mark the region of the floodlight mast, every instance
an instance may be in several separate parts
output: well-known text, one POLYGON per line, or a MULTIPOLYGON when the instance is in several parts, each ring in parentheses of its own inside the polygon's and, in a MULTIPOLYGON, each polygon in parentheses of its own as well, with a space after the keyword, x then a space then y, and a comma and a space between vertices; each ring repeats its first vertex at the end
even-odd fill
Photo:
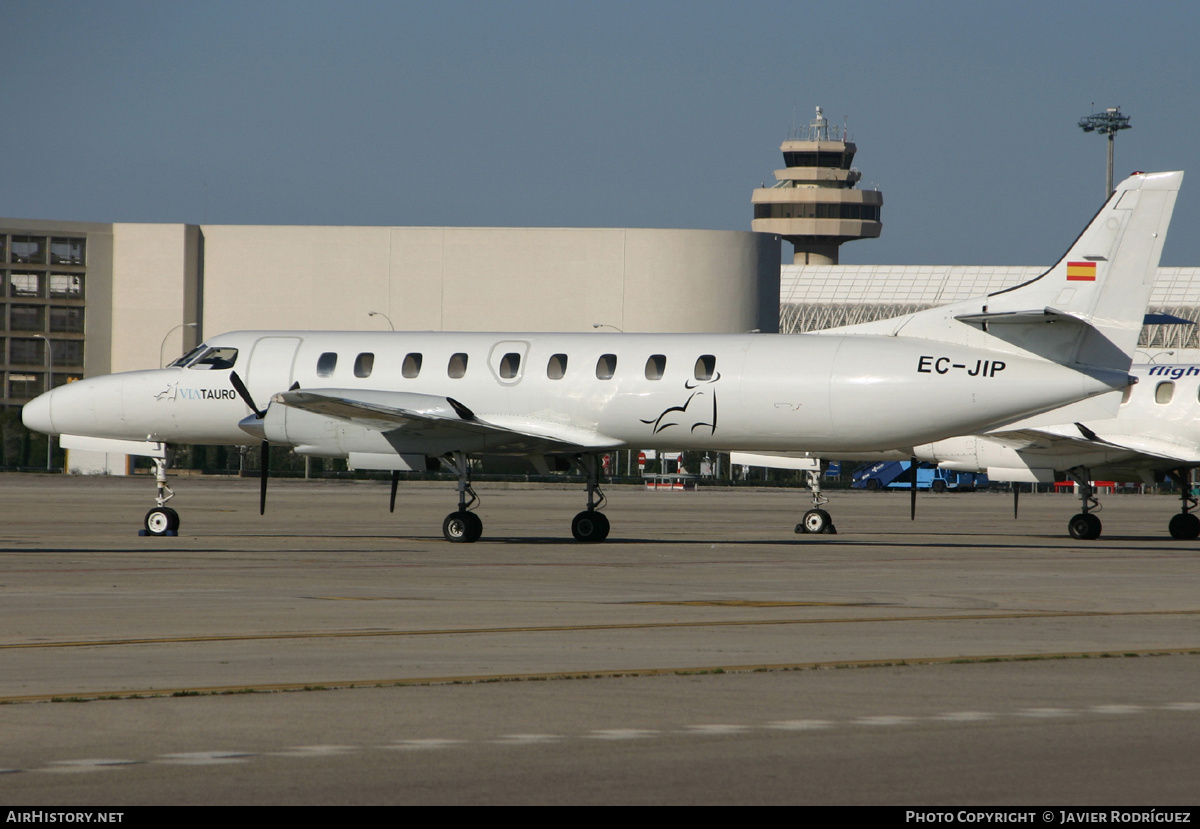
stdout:
POLYGON ((1120 107, 1109 107, 1103 112, 1094 113, 1080 120, 1077 125, 1085 132, 1095 132, 1108 137, 1107 169, 1106 184, 1106 200, 1113 192, 1114 140, 1117 131, 1131 128, 1130 117, 1120 113, 1120 107))

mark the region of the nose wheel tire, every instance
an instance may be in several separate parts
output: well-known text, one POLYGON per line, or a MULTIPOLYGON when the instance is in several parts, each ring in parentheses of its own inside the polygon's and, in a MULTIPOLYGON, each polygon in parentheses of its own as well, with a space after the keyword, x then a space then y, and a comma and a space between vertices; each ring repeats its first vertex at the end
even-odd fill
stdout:
POLYGON ((576 515, 572 521, 572 533, 575 539, 581 542, 599 542, 607 538, 610 528, 609 521, 603 513, 592 510, 582 512, 576 515))
POLYGON ((1093 540, 1100 537, 1102 528, 1101 520, 1090 513, 1081 513, 1076 515, 1069 521, 1068 528, 1070 537, 1081 540, 1093 540))
POLYGON ((144 520, 144 525, 148 534, 154 536, 162 536, 177 532, 180 522, 176 511, 168 507, 156 507, 147 513, 144 520))
POLYGON ((1190 513, 1182 513, 1173 516, 1169 523, 1169 531, 1172 538, 1183 540, 1193 540, 1200 536, 1200 518, 1190 513))
POLYGON ((830 515, 827 511, 820 509, 812 509, 805 513, 801 522, 796 528, 796 533, 805 533, 818 534, 822 533, 837 534, 830 515))
POLYGON ((459 511, 447 515, 443 523, 443 535, 447 541, 458 543, 473 543, 481 537, 483 528, 482 520, 475 513, 466 511, 459 511))

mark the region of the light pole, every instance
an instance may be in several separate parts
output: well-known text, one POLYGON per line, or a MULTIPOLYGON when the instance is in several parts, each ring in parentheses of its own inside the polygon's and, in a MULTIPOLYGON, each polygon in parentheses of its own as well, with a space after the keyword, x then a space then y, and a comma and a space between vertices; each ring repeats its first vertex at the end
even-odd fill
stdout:
POLYGON ((1109 107, 1103 112, 1094 113, 1080 120, 1077 125, 1086 133, 1094 131, 1108 137, 1107 170, 1105 198, 1111 196, 1113 192, 1114 141, 1117 131, 1131 128, 1129 116, 1122 115, 1119 107, 1109 107))
MULTIPOLYGON (((47 362, 48 367, 47 374, 47 380, 45 389, 48 393, 53 387, 53 367, 51 343, 47 336, 39 334, 33 335, 45 341, 47 362)), ((47 451, 46 468, 49 472, 52 468, 52 452, 53 440, 52 436, 47 435, 47 451)))
POLYGON ((196 322, 185 322, 172 327, 165 335, 160 346, 160 368, 164 367, 165 358, 163 353, 165 348, 166 342, 170 335, 180 328, 187 327, 195 327, 199 324, 196 322))
POLYGON ((383 317, 389 326, 389 330, 394 332, 395 330, 394 326, 388 315, 382 312, 375 311, 371 311, 367 313, 369 317, 379 316, 383 317))

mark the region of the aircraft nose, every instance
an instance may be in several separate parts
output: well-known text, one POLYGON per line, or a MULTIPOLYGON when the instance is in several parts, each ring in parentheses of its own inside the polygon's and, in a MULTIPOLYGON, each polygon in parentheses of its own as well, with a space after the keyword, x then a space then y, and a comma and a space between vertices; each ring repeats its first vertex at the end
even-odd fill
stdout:
POLYGON ((25 404, 22 410, 22 420, 25 426, 31 430, 46 434, 56 434, 51 414, 51 400, 54 390, 42 394, 25 404))
POLYGON ((94 435, 97 425, 95 394, 97 387, 110 393, 106 396, 114 398, 111 405, 119 416, 119 385, 111 383, 112 377, 99 377, 80 380, 57 387, 43 394, 26 404, 22 411, 22 422, 31 430, 54 435, 70 434, 77 435, 94 435))

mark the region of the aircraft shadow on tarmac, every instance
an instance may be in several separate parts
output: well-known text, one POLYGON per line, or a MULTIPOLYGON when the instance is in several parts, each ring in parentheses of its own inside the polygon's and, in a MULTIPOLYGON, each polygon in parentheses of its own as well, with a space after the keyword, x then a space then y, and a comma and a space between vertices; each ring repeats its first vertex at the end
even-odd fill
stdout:
MULTIPOLYGON (((890 536, 886 539, 813 535, 774 539, 719 538, 687 539, 639 537, 609 538, 600 544, 581 544, 571 539, 558 536, 505 536, 480 538, 480 542, 507 545, 568 546, 574 549, 602 550, 613 546, 650 545, 670 545, 678 547, 747 546, 790 547, 856 547, 1022 549, 1041 549, 1045 548, 1110 552, 1114 550, 1113 544, 1138 544, 1137 552, 1195 552, 1195 547, 1164 538, 1128 535, 1104 537, 1103 542, 1090 541, 1086 544, 1070 544, 1069 540, 1055 534, 1033 535, 1024 533, 1023 540, 979 542, 966 539, 979 539, 979 533, 942 532, 920 534, 919 539, 908 540, 901 536, 890 536)), ((382 533, 347 534, 314 536, 308 533, 280 533, 243 534, 223 537, 242 539, 281 539, 300 538, 330 542, 392 539, 413 542, 440 542, 441 536, 413 536, 382 533)), ((205 550, 189 547, 186 552, 230 552, 228 548, 205 550)), ((155 545, 154 549, 169 549, 172 539, 168 538, 155 545)), ((28 548, 11 548, 0 552, 28 552, 28 548)), ((100 550, 72 548, 74 552, 90 551, 104 552, 100 550)))

